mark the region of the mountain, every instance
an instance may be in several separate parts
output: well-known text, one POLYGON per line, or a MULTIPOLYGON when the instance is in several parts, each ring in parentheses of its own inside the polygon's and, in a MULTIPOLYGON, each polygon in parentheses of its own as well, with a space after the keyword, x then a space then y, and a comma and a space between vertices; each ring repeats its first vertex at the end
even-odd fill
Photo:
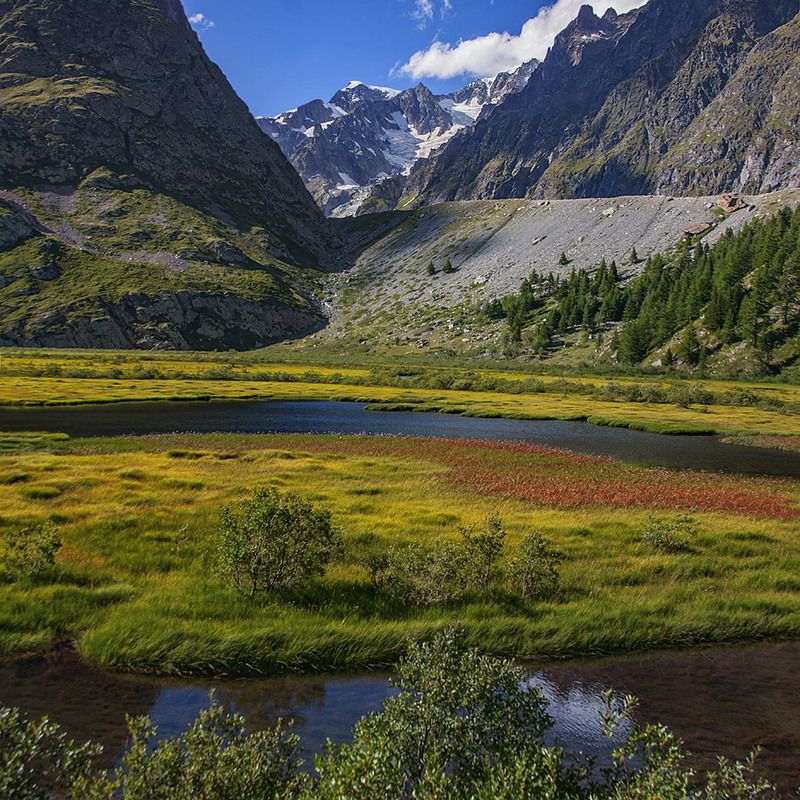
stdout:
POLYGON ((0 244, 0 343, 132 347, 250 347, 320 326, 322 317, 309 298, 319 260, 335 240, 325 220, 280 149, 263 134, 218 67, 209 60, 186 19, 180 0, 13 0, 0 0, 0 244))
POLYGON ((487 118, 452 138, 434 157, 417 163, 407 178, 380 185, 373 194, 372 205, 389 209, 399 203, 405 208, 452 200, 524 197, 594 197, 652 193, 675 194, 745 191, 755 193, 796 186, 800 177, 800 128, 796 125, 800 93, 797 59, 799 44, 798 0, 652 0, 641 8, 619 16, 611 9, 600 19, 588 4, 556 39, 543 62, 522 90, 504 99, 487 118))
POLYGON ((279 144, 325 212, 337 216, 354 213, 369 191, 368 187, 394 175, 406 174, 417 160, 428 156, 462 130, 471 127, 479 118, 488 116, 497 103, 524 87, 538 62, 532 61, 522 65, 512 73, 502 73, 492 79, 479 79, 453 94, 435 96, 422 83, 405 91, 369 86, 355 80, 334 95, 328 103, 316 100, 275 117, 257 119, 261 129, 279 144))

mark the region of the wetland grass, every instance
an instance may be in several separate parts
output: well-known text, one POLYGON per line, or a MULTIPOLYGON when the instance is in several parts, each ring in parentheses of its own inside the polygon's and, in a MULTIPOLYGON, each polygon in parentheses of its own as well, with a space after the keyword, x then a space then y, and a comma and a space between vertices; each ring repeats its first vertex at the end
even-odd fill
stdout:
POLYGON ((800 488, 796 482, 635 469, 604 460, 520 445, 390 437, 208 434, 68 440, 61 437, 33 446, 26 437, 0 451, 0 475, 27 477, 0 482, 0 542, 10 530, 50 519, 58 527, 63 543, 53 580, 0 583, 0 650, 5 653, 44 648, 54 640, 75 637, 87 658, 114 668, 170 673, 231 674, 380 667, 392 664, 411 642, 457 622, 465 628, 467 641, 497 655, 561 657, 694 644, 800 636, 800 488), (458 536, 458 527, 481 523, 492 513, 504 519, 509 554, 529 531, 539 530, 563 552, 560 593, 544 601, 527 600, 498 588, 449 605, 423 608, 398 605, 370 584, 365 557, 393 545, 458 536), (220 506, 249 493, 257 486, 277 486, 327 507, 344 530, 344 549, 325 574, 294 592, 243 599, 217 577, 212 543, 220 506), (641 541, 648 514, 666 518, 692 510, 700 529, 685 553, 659 553, 641 541), (31 486, 52 486, 58 493, 31 495, 31 486))

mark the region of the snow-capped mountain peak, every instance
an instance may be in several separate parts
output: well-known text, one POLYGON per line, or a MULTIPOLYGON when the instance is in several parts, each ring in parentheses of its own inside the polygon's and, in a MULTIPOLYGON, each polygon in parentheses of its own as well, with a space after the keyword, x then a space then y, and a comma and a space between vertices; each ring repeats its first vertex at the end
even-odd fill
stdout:
POLYGON ((524 87, 538 62, 525 63, 513 73, 504 73, 489 79, 479 79, 451 95, 434 96, 423 84, 402 91, 385 87, 372 86, 354 79, 328 101, 316 100, 272 118, 258 118, 260 127, 280 145, 326 213, 339 216, 355 212, 374 184, 394 175, 408 173, 415 162, 427 157, 462 130, 473 125, 483 115, 490 113, 495 103, 524 87))

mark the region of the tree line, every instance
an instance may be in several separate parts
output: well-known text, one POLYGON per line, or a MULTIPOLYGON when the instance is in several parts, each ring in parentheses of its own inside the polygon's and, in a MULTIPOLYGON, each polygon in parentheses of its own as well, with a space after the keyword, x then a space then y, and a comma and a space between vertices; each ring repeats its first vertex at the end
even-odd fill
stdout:
MULTIPOLYGON (((800 207, 793 211, 786 207, 770 218, 753 220, 737 233, 727 230, 713 247, 697 237, 687 236, 674 251, 648 257, 641 273, 631 279, 624 276, 616 262, 603 259, 595 270, 577 269, 565 277, 533 272, 516 294, 490 302, 484 309, 488 319, 506 319, 510 340, 521 341, 523 329, 530 328, 530 348, 543 355, 554 345, 553 338, 577 327, 595 335, 614 323, 613 349, 619 361, 636 364, 683 332, 678 342, 662 358, 666 366, 678 361, 691 368, 699 367, 712 349, 738 342, 750 344, 758 360, 777 369, 794 356, 800 317, 800 207)), ((639 260, 634 247, 629 262, 632 267, 639 260)))

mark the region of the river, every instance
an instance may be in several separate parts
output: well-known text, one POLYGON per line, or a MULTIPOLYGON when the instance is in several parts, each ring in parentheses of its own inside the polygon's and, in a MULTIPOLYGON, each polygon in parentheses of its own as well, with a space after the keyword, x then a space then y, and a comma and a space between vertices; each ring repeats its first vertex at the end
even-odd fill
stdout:
POLYGON ((363 404, 322 401, 217 401, 213 402, 156 402, 44 408, 0 408, 0 430, 61 432, 77 437, 106 436, 174 432, 287 433, 397 435, 523 442, 665 468, 800 478, 800 455, 780 451, 724 444, 714 436, 668 436, 620 428, 602 427, 583 422, 543 421, 471 418, 437 413, 396 412, 371 412, 363 404))
MULTIPOLYGON (((713 769, 717 755, 744 759, 755 746, 762 746, 758 772, 776 784, 785 798, 797 797, 793 790, 800 786, 800 703, 800 643, 784 643, 637 655, 566 663, 528 665, 534 682, 542 688, 555 723, 549 742, 557 740, 568 750, 596 754, 600 766, 609 761, 610 746, 603 736, 598 716, 603 707, 602 691, 610 688, 616 698, 632 693, 641 700, 637 716, 639 722, 664 722, 684 741, 696 770, 713 769)), ((267 726, 280 717, 293 719, 307 757, 321 750, 327 737, 338 743, 347 741, 353 724, 363 714, 378 710, 391 690, 387 675, 293 676, 263 680, 218 681, 161 679, 101 672, 84 663, 74 652, 66 651, 54 656, 26 656, 0 662, 0 703, 19 705, 35 716, 48 715, 63 725, 78 741, 91 738, 104 744, 106 765, 118 762, 125 743, 125 714, 149 714, 163 737, 179 734, 208 702, 211 689, 225 707, 243 712, 252 728, 267 726)))

